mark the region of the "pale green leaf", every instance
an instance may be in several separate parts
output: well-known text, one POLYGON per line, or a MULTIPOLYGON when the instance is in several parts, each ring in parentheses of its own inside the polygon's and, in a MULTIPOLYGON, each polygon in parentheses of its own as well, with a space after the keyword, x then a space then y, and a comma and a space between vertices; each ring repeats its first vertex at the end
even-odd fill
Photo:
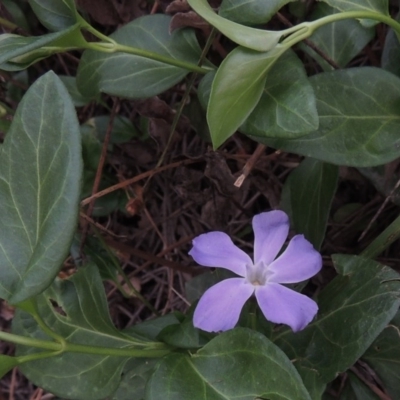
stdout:
POLYGON ((336 190, 339 172, 339 167, 319 161, 311 158, 307 158, 291 173, 285 183, 282 194, 283 208, 291 217, 291 221, 296 232, 303 234, 313 244, 316 249, 320 249, 325 233, 332 200, 336 190))
POLYGON ((26 37, 13 34, 0 34, 0 69, 9 70, 11 71, 24 69, 36 62, 57 52, 63 51, 64 47, 62 41, 65 40, 69 43, 65 46, 79 46, 84 47, 86 43, 81 34, 77 24, 62 31, 43 35, 36 37, 26 37))
MULTIPOLYGON (((168 89, 184 78, 189 71, 181 68, 140 56, 124 53, 103 53, 93 50, 89 50, 84 53, 79 66, 77 77, 77 85, 82 94, 89 97, 95 97, 100 91, 113 95, 129 98, 145 98, 154 96, 168 89)), ((150 51, 160 55, 197 64, 200 58, 201 52, 193 29, 182 29, 169 33, 170 16, 159 14, 155 14, 139 18, 124 26, 109 37, 120 44, 150 51)))
POLYGON ((282 399, 311 400, 297 372, 290 361, 279 348, 272 343, 263 335, 255 331, 243 328, 236 328, 218 336, 193 355, 175 354, 165 357, 159 364, 147 385, 146 392, 146 400, 174 400, 179 399, 202 400, 252 400, 259 398, 274 400, 282 399))
MULTIPOLYGON (((89 264, 67 280, 56 280, 53 284, 44 294, 37 297, 39 315, 50 328, 59 335, 67 339, 69 343, 112 348, 132 347, 135 343, 132 338, 116 329, 113 325, 109 315, 107 302, 99 272, 94 264, 89 264)), ((123 367, 128 357, 113 357, 101 355, 68 352, 45 360, 32 361, 21 366, 21 371, 35 384, 63 398, 92 400, 103 399, 115 391, 120 381, 123 367)), ((13 332, 20 335, 48 340, 47 336, 39 327, 32 316, 22 311, 18 311, 13 322, 13 332)), ((26 355, 38 352, 38 350, 17 345, 17 355, 26 355)))
MULTIPOLYGON (((317 131, 295 139, 278 139, 253 137, 258 141, 279 149, 304 155, 335 164, 364 167, 384 164, 400 157, 400 79, 382 69, 369 67, 362 67, 319 74, 314 76, 310 80, 313 86, 317 100, 317 107, 320 119, 319 127, 317 131)), ((269 136, 267 131, 264 136, 269 136)))
POLYGON ((296 28, 283 31, 269 31, 256 29, 241 25, 235 22, 231 21, 216 14, 206 0, 188 0, 189 5, 203 18, 230 39, 241 46, 258 51, 267 51, 273 49, 279 42, 282 36, 297 30, 296 28))
POLYGON ((12 303, 20 302, 43 291, 52 281, 58 272, 68 252, 76 226, 79 207, 80 183, 82 166, 79 127, 74 108, 66 89, 54 73, 49 72, 32 85, 22 100, 13 119, 12 125, 1 148, 0 167, 0 261, 0 296, 12 303))
POLYGON ((262 95, 266 77, 268 71, 277 60, 287 49, 285 46, 278 45, 273 50, 263 53, 256 52, 242 47, 238 47, 227 56, 219 68, 213 81, 207 113, 207 118, 214 149, 217 148, 237 130, 254 109, 262 95))
POLYGON ((302 136, 318 128, 319 123, 315 95, 303 65, 299 58, 290 49, 282 55, 281 55, 274 65, 267 71, 266 80, 262 95, 257 105, 241 127, 240 131, 248 135, 263 136, 267 133, 268 137, 291 138, 302 136))
POLYGON ((247 25, 253 25, 262 24, 268 22, 279 10, 281 8, 288 3, 296 0, 271 0, 267 1, 263 0, 223 0, 219 12, 220 16, 239 23, 247 25))
POLYGON ((50 30, 57 31, 65 29, 73 25, 77 22, 77 13, 74 0, 28 0, 34 12, 42 24, 50 30))

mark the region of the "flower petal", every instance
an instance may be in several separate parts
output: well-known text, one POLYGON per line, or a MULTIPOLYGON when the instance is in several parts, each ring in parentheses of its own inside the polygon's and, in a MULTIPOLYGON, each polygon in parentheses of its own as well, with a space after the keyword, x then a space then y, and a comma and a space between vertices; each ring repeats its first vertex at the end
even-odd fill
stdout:
POLYGON ((322 258, 319 252, 317 252, 309 241, 305 239, 303 235, 297 235, 293 237, 288 246, 282 255, 268 266, 268 282, 283 283, 294 283, 306 280, 319 272, 322 266, 322 258))
POLYGON ((254 286, 248 283, 242 278, 231 278, 220 282, 208 289, 201 298, 195 310, 193 321, 195 327, 210 332, 225 331, 234 327, 238 321, 242 309, 244 304, 250 297, 254 291, 254 286))
POLYGON ((306 296, 298 293, 294 291, 276 283, 267 283, 266 285, 257 287, 255 293, 259 305, 266 319, 272 322, 289 325, 295 332, 303 329, 309 324, 316 314, 318 310, 318 306, 313 300, 306 296))
POLYGON ((234 244, 228 235, 222 232, 210 232, 196 237, 193 241, 193 247, 189 253, 197 263, 203 266, 224 268, 244 277, 246 273, 246 265, 252 262, 251 258, 234 244))
POLYGON ((287 237, 289 230, 289 220, 287 215, 282 211, 277 210, 259 214, 253 217, 253 221, 252 223, 255 237, 254 246, 254 265, 261 261, 268 265, 274 260, 282 247, 287 237))

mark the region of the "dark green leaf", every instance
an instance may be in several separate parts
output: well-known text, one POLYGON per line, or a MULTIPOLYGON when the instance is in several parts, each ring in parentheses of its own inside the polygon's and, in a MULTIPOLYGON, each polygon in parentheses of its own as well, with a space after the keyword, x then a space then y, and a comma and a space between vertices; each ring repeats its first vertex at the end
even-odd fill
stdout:
POLYGON ((76 83, 76 78, 72 76, 60 75, 58 75, 61 80, 66 87, 73 103, 75 107, 81 107, 86 105, 95 99, 88 97, 86 97, 79 92, 76 83))
POLYGON ((297 153, 339 165, 362 166, 371 166, 383 164, 391 161, 400 156, 400 137, 398 133, 400 129, 400 79, 382 69, 369 67, 363 67, 318 74, 310 79, 313 86, 317 100, 317 107, 320 118, 319 127, 317 131, 296 139, 274 139, 254 137, 255 140, 286 151, 297 153))
MULTIPOLYGON (((39 314, 48 326, 71 343, 93 346, 116 348, 130 347, 135 343, 130 336, 116 330, 112 323, 108 311, 108 307, 101 279, 96 266, 89 264, 67 280, 61 280, 57 279, 49 289, 37 298, 39 314)), ((115 391, 120 380, 122 370, 127 358, 90 354, 72 353, 68 352, 49 359, 30 362, 21 366, 21 371, 35 384, 64 398, 92 400, 97 399, 103 399, 115 391)), ((44 339, 48 338, 30 315, 22 311, 18 311, 13 322, 13 332, 20 335, 44 339)), ((32 354, 38 350, 17 346, 17 355, 32 354)))
MULTIPOLYGON (((135 137, 139 136, 139 133, 137 129, 132 123, 129 118, 121 116, 117 116, 113 122, 110 139, 110 144, 115 144, 124 143, 135 137)), ((85 122, 84 126, 88 126, 94 128, 94 133, 97 138, 102 142, 104 141, 110 120, 110 118, 107 114, 102 116, 98 116, 91 118, 85 122)))
POLYGON ((379 400, 380 398, 366 386, 366 384, 361 381, 355 374, 351 372, 347 372, 348 379, 344 388, 340 396, 340 400, 379 400))
POLYGON ((16 366, 18 365, 18 360, 17 358, 5 355, 0 355, 0 379, 7 373, 16 366))
MULTIPOLYGON (((389 30, 386 36, 384 46, 382 52, 381 60, 382 68, 388 71, 393 73, 398 76, 400 76, 400 44, 399 39, 396 35, 393 29, 389 29, 389 30)), ((398 14, 396 18, 397 21, 400 21, 400 14, 398 14)))
POLYGON ((383 383, 384 387, 392 398, 396 399, 400 392, 400 367, 399 363, 400 357, 400 312, 397 312, 396 316, 373 343, 363 356, 363 358, 374 370, 376 372, 383 383))
MULTIPOLYGON (((321 27, 309 38, 322 52, 333 60, 339 66, 343 68, 363 49, 374 36, 375 32, 374 28, 369 28, 363 27, 357 20, 347 19, 328 24, 321 27)), ((340 12, 323 3, 318 3, 314 11, 310 18, 314 20, 333 14, 340 12)), ((304 46, 303 48, 316 59, 326 72, 334 68, 329 64, 320 56, 309 47, 304 46)))
POLYGON ((304 234, 307 239, 313 244, 316 249, 320 249, 325 233, 332 200, 336 190, 339 172, 339 168, 333 165, 324 163, 314 159, 307 158, 290 174, 284 186, 282 196, 283 208, 291 217, 291 221, 296 232, 304 234))
POLYGON ((297 372, 288 358, 263 335, 257 332, 243 328, 237 328, 217 336, 194 355, 176 354, 165 357, 160 363, 147 385, 146 392, 146 400, 174 400, 178 399, 205 400, 225 400, 229 399, 252 400, 256 398, 266 398, 271 400, 286 399, 306 400, 310 398, 297 372))
POLYGON ((207 113, 207 118, 214 149, 217 148, 237 130, 254 109, 262 95, 266 77, 268 71, 277 60, 288 48, 279 45, 270 51, 265 53, 258 52, 242 47, 238 47, 228 55, 219 68, 213 81, 207 113))
MULTIPOLYGON (((85 96, 94 97, 100 92, 128 98, 145 98, 154 96, 166 90, 184 78, 188 72, 187 70, 139 56, 123 53, 111 54, 90 50, 84 53, 79 66, 77 78, 77 84, 79 89, 85 96)), ((139 18, 126 25, 114 33, 110 37, 120 44, 150 51, 160 55, 197 64, 201 54, 201 50, 197 42, 194 31, 190 29, 181 29, 169 34, 169 25, 172 17, 160 14, 156 14, 139 18)))
MULTIPOLYGON (((286 330, 276 336, 274 342, 284 350, 290 359, 295 359, 295 366, 306 368, 317 371, 318 376, 317 380, 322 384, 332 381, 340 372, 344 372, 358 360, 392 318, 398 309, 400 302, 400 282, 391 280, 400 278, 398 274, 391 269, 376 262, 356 256, 335 255, 333 259, 336 267, 344 274, 335 278, 320 294, 318 303, 320 308, 317 319, 301 332, 296 333, 286 330)), ((303 370, 298 368, 301 375, 303 370)))
POLYGON ((74 0, 28 0, 34 12, 42 24, 50 30, 57 31, 65 29, 73 25, 77 22, 77 13, 74 0))
POLYGON ((2 228, 0 234, 0 296, 12 303, 20 302, 43 291, 52 281, 59 270, 69 249, 76 226, 79 207, 80 183, 82 166, 79 127, 74 108, 66 89, 54 73, 49 72, 34 83, 24 97, 18 108, 1 150, 0 165, 0 224, 2 228))
POLYGON ((141 359, 133 359, 129 361, 124 369, 123 377, 117 390, 111 398, 113 400, 143 400, 145 395, 145 387, 149 378, 153 372, 156 364, 159 360, 141 359))
POLYGON ((260 100, 251 114, 240 128, 240 131, 248 135, 263 136, 285 138, 293 138, 301 136, 318 128, 318 116, 314 91, 310 83, 302 63, 295 53, 289 50, 281 56, 267 73, 265 86, 260 100))
POLYGON ((30 27, 26 15, 18 3, 14 0, 2 0, 2 4, 6 9, 8 12, 12 17, 13 22, 20 28, 21 28, 27 32, 30 32, 30 27))
POLYGON ((220 16, 239 23, 247 25, 254 25, 266 23, 275 15, 278 10, 291 1, 296 1, 294 0, 271 0, 267 1, 263 0, 224 0, 221 5, 219 12, 220 16))

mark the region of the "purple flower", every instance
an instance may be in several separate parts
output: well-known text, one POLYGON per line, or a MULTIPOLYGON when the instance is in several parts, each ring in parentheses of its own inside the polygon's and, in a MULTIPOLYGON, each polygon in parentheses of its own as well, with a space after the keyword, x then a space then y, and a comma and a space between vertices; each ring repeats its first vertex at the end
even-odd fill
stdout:
POLYGON ((245 302, 254 294, 261 309, 266 319, 272 322, 289 325, 293 331, 299 331, 306 327, 318 312, 318 306, 313 300, 282 285, 304 281, 319 272, 322 266, 322 257, 302 235, 297 235, 292 238, 284 252, 275 260, 287 237, 289 229, 289 222, 288 217, 283 211, 271 211, 255 215, 252 222, 255 237, 254 246, 254 263, 246 253, 233 244, 228 235, 222 232, 212 232, 200 235, 193 240, 193 247, 189 253, 197 263, 203 266, 225 268, 240 276, 222 281, 208 289, 201 298, 194 313, 194 326, 208 332, 225 331, 231 329, 236 325, 245 302))

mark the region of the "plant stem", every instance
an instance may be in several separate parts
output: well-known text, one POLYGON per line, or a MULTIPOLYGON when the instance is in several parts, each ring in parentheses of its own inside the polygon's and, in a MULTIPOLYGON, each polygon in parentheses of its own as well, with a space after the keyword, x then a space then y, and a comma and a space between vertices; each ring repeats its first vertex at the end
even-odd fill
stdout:
POLYGON ((19 28, 18 25, 17 25, 6 19, 0 17, 0 26, 4 26, 4 27, 13 31, 19 28))
POLYGON ((281 43, 290 47, 312 35, 317 29, 327 24, 347 19, 366 19, 375 20, 387 24, 395 31, 398 36, 400 36, 400 24, 389 16, 377 12, 369 11, 348 11, 329 15, 314 21, 301 23, 302 24, 297 25, 298 30, 283 40, 281 43))
POLYGON ((16 344, 32 347, 39 348, 56 351, 60 351, 63 350, 63 345, 60 343, 39 339, 30 338, 5 332, 0 330, 0 339, 9 342, 16 344))
POLYGON ((107 356, 155 358, 164 356, 173 350, 169 347, 161 343, 154 343, 152 349, 150 346, 146 349, 138 349, 130 347, 122 348, 111 348, 107 347, 93 346, 64 342, 64 344, 38 339, 31 338, 0 331, 0 339, 9 342, 16 344, 49 350, 52 350, 54 356, 54 352, 60 353, 69 352, 87 354, 94 354, 107 356))

